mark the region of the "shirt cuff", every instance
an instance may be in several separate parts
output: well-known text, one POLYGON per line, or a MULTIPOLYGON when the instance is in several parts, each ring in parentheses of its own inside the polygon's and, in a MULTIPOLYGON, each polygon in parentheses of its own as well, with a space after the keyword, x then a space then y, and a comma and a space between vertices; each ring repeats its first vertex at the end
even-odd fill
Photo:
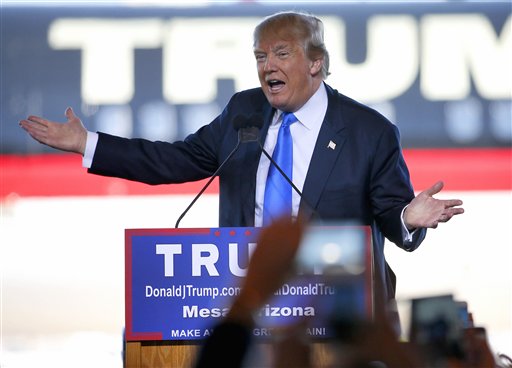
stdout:
POLYGON ((94 132, 89 132, 88 130, 87 135, 87 137, 85 150, 82 161, 82 166, 85 168, 90 168, 92 165, 93 158, 96 148, 98 140, 98 134, 94 132))
POLYGON ((408 206, 407 204, 403 209, 401 213, 402 233, 402 237, 405 243, 406 242, 412 242, 414 234, 419 230, 417 229, 413 230, 415 231, 410 232, 407 228, 404 221, 404 214, 405 210, 408 206))

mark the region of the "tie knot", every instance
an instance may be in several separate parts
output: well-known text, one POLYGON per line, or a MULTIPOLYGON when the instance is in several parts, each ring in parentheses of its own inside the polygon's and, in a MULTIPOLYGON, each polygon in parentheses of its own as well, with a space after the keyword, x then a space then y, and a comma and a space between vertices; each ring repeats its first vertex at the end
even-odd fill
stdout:
POLYGON ((289 112, 283 112, 282 117, 282 125, 283 127, 287 127, 291 125, 293 123, 297 121, 297 119, 293 113, 289 112))

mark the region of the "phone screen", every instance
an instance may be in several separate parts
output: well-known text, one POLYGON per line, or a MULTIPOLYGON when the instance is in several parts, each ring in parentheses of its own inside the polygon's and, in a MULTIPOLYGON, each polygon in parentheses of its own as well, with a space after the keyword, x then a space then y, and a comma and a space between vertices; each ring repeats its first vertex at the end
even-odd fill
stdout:
POLYGON ((317 319, 322 319, 328 324, 334 326, 337 338, 348 339, 353 335, 359 325, 372 318, 373 310, 371 243, 369 227, 351 225, 312 226, 307 229, 305 233, 297 254, 296 262, 298 273, 306 277, 309 275, 319 277, 333 290, 333 294, 328 303, 324 302, 317 306, 318 314, 317 319))
POLYGON ((352 226, 311 226, 306 230, 297 255, 297 267, 299 272, 305 274, 325 275, 327 279, 332 276, 333 282, 341 278, 345 277, 349 278, 363 274, 366 270, 365 249, 367 234, 364 227, 352 226))
POLYGON ((410 333, 410 341, 416 344, 421 348, 426 349, 431 357, 442 356, 446 357, 453 356, 459 356, 463 353, 461 344, 463 331, 463 325, 460 316, 460 306, 453 299, 453 295, 441 295, 437 296, 412 299, 412 311, 410 333))

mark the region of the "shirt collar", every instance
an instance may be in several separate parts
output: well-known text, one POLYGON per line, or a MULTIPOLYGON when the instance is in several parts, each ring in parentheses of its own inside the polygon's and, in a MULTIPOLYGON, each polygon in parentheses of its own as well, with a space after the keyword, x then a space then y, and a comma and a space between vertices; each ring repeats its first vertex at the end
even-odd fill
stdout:
MULTIPOLYGON (((326 113, 327 109, 328 100, 326 88, 323 82, 317 90, 303 106, 298 110, 294 114, 298 121, 308 129, 311 129, 313 124, 321 124, 326 113)), ((276 123, 281 121, 282 111, 278 110, 276 115, 279 119, 276 119, 276 123)))

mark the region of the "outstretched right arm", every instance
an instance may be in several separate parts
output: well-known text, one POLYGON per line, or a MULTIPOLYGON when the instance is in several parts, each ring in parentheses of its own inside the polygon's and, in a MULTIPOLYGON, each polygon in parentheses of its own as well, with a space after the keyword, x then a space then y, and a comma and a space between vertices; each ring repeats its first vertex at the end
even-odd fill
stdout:
POLYGON ((53 122, 37 116, 31 116, 19 122, 20 126, 32 136, 36 140, 41 143, 63 151, 78 153, 83 156, 85 149, 87 137, 87 131, 79 118, 74 113, 72 109, 68 107, 65 113, 67 119, 66 123, 53 122))

